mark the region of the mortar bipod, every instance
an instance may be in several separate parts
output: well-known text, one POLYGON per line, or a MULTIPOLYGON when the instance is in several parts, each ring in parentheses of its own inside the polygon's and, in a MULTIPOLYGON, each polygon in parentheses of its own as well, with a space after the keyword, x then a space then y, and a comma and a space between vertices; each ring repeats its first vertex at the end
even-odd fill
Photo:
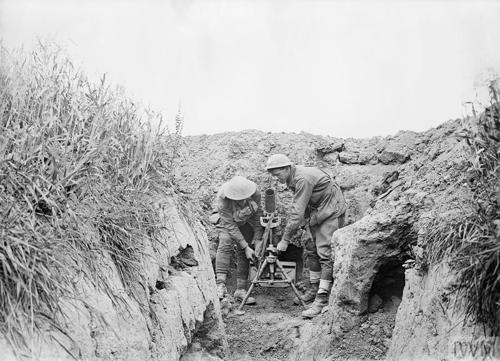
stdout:
POLYGON ((241 315, 245 313, 242 309, 246 302, 248 298, 251 294, 256 284, 262 284, 269 283, 267 284, 282 283, 288 283, 299 300, 304 308, 307 309, 306 305, 295 286, 292 280, 289 278, 277 256, 277 249, 273 245, 269 245, 266 250, 266 255, 264 261, 259 265, 258 271, 241 303, 236 312, 236 314, 241 315), (260 279, 267 266, 269 269, 269 273, 270 279, 260 279), (275 277, 275 275, 277 268, 280 272, 280 275, 285 279, 279 279, 275 277))
POLYGON ((252 281, 248 290, 236 312, 236 314, 240 315, 244 314, 243 307, 254 288, 256 284, 262 284, 266 283, 270 284, 277 283, 288 283, 304 308, 307 308, 293 282, 288 276, 280 262, 277 255, 278 253, 276 248, 272 242, 272 229, 274 224, 278 224, 280 222, 275 221, 276 214, 274 212, 266 214, 270 218, 261 217, 261 225, 264 218, 265 228, 262 240, 262 255, 257 255, 259 262, 258 272, 252 281), (269 268, 269 273, 270 279, 260 279, 266 267, 269 268), (275 278, 276 266, 280 273, 283 279, 279 279, 275 278))
POLYGON ((270 228, 275 228, 280 224, 281 220, 281 219, 277 213, 278 212, 269 213, 265 212, 264 214, 265 215, 260 217, 260 223, 262 227, 267 227, 269 223, 270 224, 270 228))

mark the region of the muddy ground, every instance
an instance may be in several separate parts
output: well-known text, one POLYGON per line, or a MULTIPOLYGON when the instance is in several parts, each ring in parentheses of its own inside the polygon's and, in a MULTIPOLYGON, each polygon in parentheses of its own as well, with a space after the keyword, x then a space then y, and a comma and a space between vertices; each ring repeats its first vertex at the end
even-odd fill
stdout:
MULTIPOLYGON (((240 360, 249 361, 257 360, 272 361, 278 361, 289 360, 294 350, 306 337, 305 333, 311 327, 303 327, 311 323, 320 322, 326 322, 327 313, 314 320, 304 320, 301 316, 302 306, 293 304, 294 293, 290 287, 278 288, 270 288, 257 286, 251 294, 257 299, 257 304, 252 306, 244 306, 245 315, 238 315, 234 312, 239 305, 235 303, 230 296, 222 301, 222 306, 227 337, 230 350, 227 360, 234 361, 240 360)), ((328 360, 380 360, 384 358, 390 343, 400 296, 396 295, 399 291, 387 288, 386 292, 380 294, 378 301, 379 305, 372 305, 372 312, 367 313, 365 320, 358 328, 354 329, 331 343, 328 360)), ((229 281, 228 289, 231 295, 234 290, 234 282, 229 281)))

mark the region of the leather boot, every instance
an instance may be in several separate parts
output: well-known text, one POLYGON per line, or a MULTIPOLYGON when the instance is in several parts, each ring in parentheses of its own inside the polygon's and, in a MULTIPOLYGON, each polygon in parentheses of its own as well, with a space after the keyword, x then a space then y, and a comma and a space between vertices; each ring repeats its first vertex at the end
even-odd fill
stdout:
POLYGON ((324 307, 328 306, 329 293, 317 293, 315 299, 310 308, 302 312, 302 317, 310 319, 320 314, 322 311, 324 307))
MULTIPOLYGON (((247 292, 245 289, 237 289, 234 293, 233 298, 234 296, 235 301, 241 302, 244 298, 247 292)), ((245 304, 248 305, 252 305, 256 303, 256 301, 254 297, 249 296, 246 301, 245 304)))
MULTIPOLYGON (((301 299, 306 303, 312 302, 315 298, 318 291, 319 285, 319 283, 311 283, 311 286, 301 295, 301 299)), ((300 304, 298 297, 294 297, 293 302, 296 305, 300 304)))

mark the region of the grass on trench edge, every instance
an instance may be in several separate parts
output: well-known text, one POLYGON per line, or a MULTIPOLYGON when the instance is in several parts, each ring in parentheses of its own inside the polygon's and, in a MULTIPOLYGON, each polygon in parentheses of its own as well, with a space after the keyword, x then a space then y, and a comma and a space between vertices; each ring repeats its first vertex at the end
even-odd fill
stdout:
POLYGON ((426 229, 424 244, 427 244, 428 264, 435 264, 446 259, 450 266, 459 276, 458 282, 451 291, 457 294, 459 298, 465 300, 465 320, 479 321, 488 327, 484 330, 494 336, 500 336, 500 161, 500 103, 498 87, 498 78, 489 84, 493 104, 480 115, 474 115, 478 130, 467 129, 467 141, 473 153, 467 172, 464 176, 473 195, 473 212, 464 213, 462 219, 451 221, 438 215, 426 229))
POLYGON ((96 84, 91 83, 65 56, 62 51, 53 45, 40 44, 38 49, 29 54, 0 48, 0 331, 19 357, 28 357, 34 351, 36 335, 43 335, 47 323, 67 337, 64 313, 60 306, 60 299, 72 300, 79 293, 75 274, 107 291, 115 304, 127 307, 119 295, 111 293, 111 281, 99 270, 108 254, 117 270, 127 291, 134 297, 134 288, 130 285, 140 278, 140 264, 145 238, 161 244, 162 220, 152 203, 173 187, 172 181, 181 139, 182 118, 177 118, 175 132, 161 131, 162 116, 149 110, 144 113, 119 88, 111 89, 104 77, 96 84), (153 129, 152 123, 161 124, 153 129))

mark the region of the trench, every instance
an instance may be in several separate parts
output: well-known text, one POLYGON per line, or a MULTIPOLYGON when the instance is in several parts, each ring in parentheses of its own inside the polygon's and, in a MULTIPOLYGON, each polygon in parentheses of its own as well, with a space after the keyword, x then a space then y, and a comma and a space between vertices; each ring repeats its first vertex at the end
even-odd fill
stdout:
MULTIPOLYGON (((328 335, 324 326, 333 316, 328 312, 318 316, 312 320, 306 320, 302 318, 303 305, 294 301, 295 295, 291 287, 287 285, 269 287, 265 285, 257 285, 250 294, 256 301, 256 305, 243 305, 243 315, 236 312, 240 305, 232 296, 236 288, 236 255, 233 251, 231 267, 226 284, 228 293, 221 301, 221 309, 229 348, 229 352, 225 359, 229 361, 244 360, 284 361, 300 359, 304 347, 315 348, 319 345, 317 354, 330 360, 361 359, 383 359, 390 345, 397 312, 402 297, 405 280, 403 265, 403 254, 385 260, 369 273, 370 282, 361 305, 367 311, 359 315, 354 315, 357 325, 339 338, 328 335), (326 343, 326 349, 319 344, 326 343), (316 342, 315 346, 307 346, 316 342)), ((295 283, 300 290, 305 290, 300 286, 308 283, 309 275, 303 257, 303 248, 290 244, 286 252, 278 256, 283 263, 294 263, 295 283)), ((272 243, 277 244, 279 234, 273 233, 272 243)), ((255 269, 250 275, 249 280, 253 279, 257 273, 255 269)))
MULTIPOLYGON (((301 318, 302 306, 294 304, 293 299, 295 295, 290 287, 271 287, 257 286, 251 294, 257 301, 256 305, 243 307, 245 315, 236 315, 235 310, 240 305, 230 298, 222 300, 221 306, 229 348, 229 353, 225 359, 230 361, 243 360, 249 361, 260 360, 268 361, 292 360, 297 350, 302 349, 310 336, 306 334, 314 329, 316 320, 305 320, 301 318)), ((390 345, 397 312, 402 296, 405 283, 405 277, 402 257, 398 256, 387 260, 376 269, 371 286, 366 295, 367 311, 360 316, 360 324, 347 333, 339 340, 330 344, 326 354, 333 360, 340 360, 352 358, 380 360, 384 358, 390 345)), ((308 277, 308 269, 304 266, 303 249, 291 244, 285 253, 279 256, 281 261, 296 263, 296 283, 299 287, 308 277)), ((227 284, 229 296, 236 289, 236 272, 230 272, 227 284)), ((330 317, 327 312, 319 322, 326 322, 330 317)), ((235 256, 232 256, 232 270, 236 269, 235 256)), ((328 335, 321 335, 325 342, 330 339, 328 335)))

